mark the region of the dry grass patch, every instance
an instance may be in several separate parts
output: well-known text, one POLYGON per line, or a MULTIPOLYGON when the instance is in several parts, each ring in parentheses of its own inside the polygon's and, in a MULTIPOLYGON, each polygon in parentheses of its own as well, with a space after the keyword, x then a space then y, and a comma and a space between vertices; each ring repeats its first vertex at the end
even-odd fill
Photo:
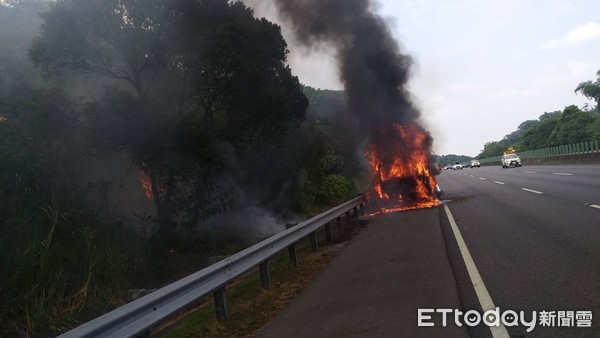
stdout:
MULTIPOLYGON (((316 253, 311 250, 307 239, 297 245, 298 249, 299 265, 297 269, 291 264, 287 252, 283 252, 273 258, 269 263, 269 269, 271 276, 271 290, 262 289, 258 269, 250 273, 246 277, 227 287, 226 292, 230 320, 226 323, 219 323, 216 318, 212 297, 205 298, 196 308, 177 320, 171 327, 155 333, 159 336, 171 338, 188 337, 251 337, 271 320, 304 289, 312 277, 333 259, 345 244, 326 244, 324 233, 318 232, 319 249, 316 253)), ((345 239, 351 237, 347 235, 345 239)))

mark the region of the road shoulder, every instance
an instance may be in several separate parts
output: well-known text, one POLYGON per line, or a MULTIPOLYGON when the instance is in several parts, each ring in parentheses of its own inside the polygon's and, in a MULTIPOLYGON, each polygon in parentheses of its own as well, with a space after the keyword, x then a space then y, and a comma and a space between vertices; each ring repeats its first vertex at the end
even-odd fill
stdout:
POLYGON ((458 327, 450 322, 444 328, 439 317, 433 316, 434 327, 419 327, 417 323, 418 309, 462 308, 452 269, 446 253, 446 247, 440 226, 438 207, 377 216, 372 219, 367 227, 323 270, 319 273, 302 293, 270 323, 258 333, 258 337, 305 336, 322 337, 343 336, 470 336, 466 327, 458 327))

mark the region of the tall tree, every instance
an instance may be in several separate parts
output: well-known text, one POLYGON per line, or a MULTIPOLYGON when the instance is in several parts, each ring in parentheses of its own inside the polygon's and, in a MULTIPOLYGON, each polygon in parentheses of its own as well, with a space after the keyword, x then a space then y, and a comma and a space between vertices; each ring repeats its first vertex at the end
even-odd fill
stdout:
POLYGON ((275 139, 303 120, 307 104, 298 80, 285 65, 287 49, 278 26, 267 21, 254 18, 251 10, 239 2, 231 3, 226 0, 177 0, 166 4, 162 1, 112 0, 59 0, 43 17, 42 33, 30 50, 31 59, 49 74, 59 74, 65 71, 102 75, 127 83, 132 90, 113 89, 88 107, 88 120, 91 130, 104 137, 95 136, 96 145, 109 151, 126 150, 137 165, 149 175, 161 231, 168 233, 177 225, 176 218, 190 225, 225 208, 233 202, 227 188, 218 184, 223 162, 220 152, 223 143, 229 143, 241 151, 245 143, 257 137, 275 139))
POLYGON ((59 0, 51 6, 50 10, 42 14, 41 36, 36 38, 30 50, 30 58, 49 75, 58 75, 65 71, 80 73, 100 74, 129 83, 140 98, 147 94, 151 84, 163 61, 164 51, 162 44, 166 25, 165 8, 162 1, 154 0, 145 1, 127 0, 59 0))
POLYGON ((581 111, 576 105, 572 105, 565 108, 562 113, 555 128, 549 136, 549 142, 548 146, 564 145, 587 141, 590 139, 589 125, 592 123, 593 119, 589 111, 581 111))
POLYGON ((591 100, 594 100, 596 103, 596 107, 593 108, 593 110, 598 110, 599 108, 598 104, 600 103, 600 69, 596 74, 598 78, 594 81, 588 81, 582 82, 576 87, 575 92, 582 94, 591 100))
POLYGON ((480 159, 497 156, 502 155, 503 152, 506 151, 507 147, 504 143, 498 141, 494 141, 492 142, 488 142, 484 145, 484 149, 481 152, 476 158, 480 159))
POLYGON ((558 118, 545 118, 538 124, 531 128, 524 134, 522 143, 524 150, 528 150, 539 149, 551 146, 550 137, 551 134, 556 127, 558 123, 558 118))
POLYGON ((0 32, 0 75, 0 96, 15 94, 20 94, 27 95, 27 89, 39 76, 31 64, 27 59, 27 52, 32 39, 39 34, 38 28, 41 22, 39 15, 40 12, 47 10, 48 5, 44 0, 13 1, 0 2, 0 21, 2 28, 0 32))

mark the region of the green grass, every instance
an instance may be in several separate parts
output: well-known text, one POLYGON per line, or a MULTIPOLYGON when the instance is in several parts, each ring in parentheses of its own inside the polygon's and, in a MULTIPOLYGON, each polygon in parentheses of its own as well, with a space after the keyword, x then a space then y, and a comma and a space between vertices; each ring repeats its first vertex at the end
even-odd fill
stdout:
POLYGON ((105 231, 93 229, 76 210, 62 208, 57 204, 32 209, 31 216, 24 221, 13 221, 0 232, 0 266, 2 273, 0 284, 0 297, 4 300, 0 305, 0 336, 22 335, 27 336, 38 334, 49 335, 58 333, 76 324, 74 316, 88 305, 96 303, 110 303, 127 285, 125 276, 127 269, 125 254, 114 243, 113 236, 105 231))

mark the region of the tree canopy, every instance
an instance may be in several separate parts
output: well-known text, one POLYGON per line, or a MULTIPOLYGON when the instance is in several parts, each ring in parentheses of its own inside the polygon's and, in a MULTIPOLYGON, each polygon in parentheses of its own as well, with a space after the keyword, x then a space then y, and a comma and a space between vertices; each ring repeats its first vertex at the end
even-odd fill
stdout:
POLYGON ((126 150, 135 164, 149 175, 160 227, 166 232, 175 227, 174 219, 186 219, 191 226, 232 204, 231 187, 218 183, 224 159, 219 149, 227 143, 239 151, 256 138, 275 140, 303 121, 308 102, 297 79, 285 64, 287 49, 278 26, 263 19, 255 19, 251 9, 239 2, 232 3, 226 0, 180 0, 171 2, 123 0, 72 0, 56 2, 44 15, 41 35, 35 40, 30 50, 31 60, 49 76, 57 76, 65 72, 106 76, 129 87, 118 85, 87 107, 86 115, 94 146, 107 153, 126 150))
MULTIPOLYGON (((586 106, 582 109, 574 105, 566 106, 562 111, 546 112, 541 114, 537 120, 529 120, 520 124, 517 130, 507 135, 501 140, 486 143, 482 151, 476 158, 485 158, 501 155, 508 147, 512 147, 519 151, 539 149, 588 141, 600 138, 600 114, 598 110, 598 105, 590 108, 586 106)), ((576 87, 575 91, 598 103, 600 91, 600 70, 597 81, 583 81, 576 87)))
POLYGON ((600 104, 600 69, 596 74, 598 78, 594 81, 590 81, 592 80, 582 82, 576 87, 575 92, 580 93, 590 99, 596 102, 596 107, 591 108, 594 110, 598 110, 599 108, 598 104, 600 104))
MULTIPOLYGON (((0 163, 0 269, 5 272, 0 279, 0 336, 52 336, 76 324, 72 317, 90 304, 102 309, 120 303, 124 294, 138 283, 169 281, 187 251, 197 265, 197 257, 234 252, 222 239, 241 235, 221 232, 225 222, 209 229, 217 213, 234 213, 235 208, 256 207, 267 212, 278 224, 314 215, 365 190, 369 183, 360 149, 357 122, 348 118, 346 93, 304 87, 286 64, 287 45, 277 24, 254 17, 252 10, 242 3, 225 0, 85 0, 29 1, 9 0, 0 5, 0 19, 9 24, 0 31, 0 163)), ((239 229, 255 227, 244 220, 239 229)))

